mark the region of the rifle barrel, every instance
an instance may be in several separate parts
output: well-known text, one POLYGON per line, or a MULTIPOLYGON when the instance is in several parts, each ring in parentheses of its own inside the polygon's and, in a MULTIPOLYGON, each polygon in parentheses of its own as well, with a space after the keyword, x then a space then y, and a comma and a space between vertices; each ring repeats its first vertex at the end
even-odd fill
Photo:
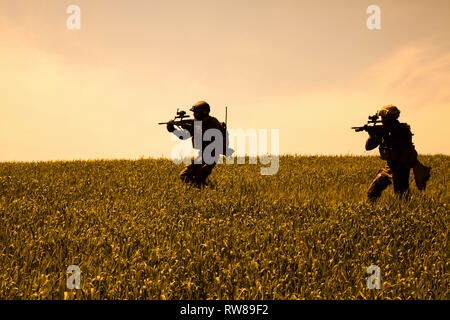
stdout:
MULTIPOLYGON (((174 121, 173 120, 173 125, 180 125, 185 123, 189 123, 191 120, 195 120, 190 118, 189 119, 185 119, 174 121)), ((160 122, 162 123, 158 123, 158 125, 168 124, 170 122, 160 122)))
POLYGON ((364 131, 365 127, 364 126, 362 127, 352 127, 351 129, 355 130, 357 132, 364 131))

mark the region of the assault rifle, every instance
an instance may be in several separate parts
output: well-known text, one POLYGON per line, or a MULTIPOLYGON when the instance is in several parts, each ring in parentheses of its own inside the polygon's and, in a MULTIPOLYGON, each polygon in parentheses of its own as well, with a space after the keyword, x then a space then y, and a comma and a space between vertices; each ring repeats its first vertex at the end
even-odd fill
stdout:
POLYGON ((364 126, 358 127, 352 127, 351 129, 355 130, 355 132, 367 131, 370 134, 374 133, 375 134, 379 135, 383 135, 385 131, 385 129, 383 125, 381 120, 379 120, 379 116, 375 114, 376 115, 370 116, 368 117, 369 121, 364 126))
POLYGON ((170 123, 177 126, 180 126, 184 124, 188 124, 192 123, 193 119, 188 117, 190 116, 188 115, 186 115, 186 111, 179 111, 179 109, 177 109, 176 115, 174 119, 172 121, 168 122, 162 122, 157 124, 160 125, 161 125, 170 123))

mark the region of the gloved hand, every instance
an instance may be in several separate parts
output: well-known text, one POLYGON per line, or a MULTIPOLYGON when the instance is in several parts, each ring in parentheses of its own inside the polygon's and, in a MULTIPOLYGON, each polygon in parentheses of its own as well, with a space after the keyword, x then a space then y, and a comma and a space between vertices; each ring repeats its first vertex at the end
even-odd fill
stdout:
POLYGON ((173 132, 175 129, 174 124, 174 120, 172 120, 168 122, 166 126, 166 127, 169 132, 173 132))
POLYGON ((379 140, 378 139, 380 138, 376 132, 371 130, 369 130, 368 133, 370 138, 375 139, 379 140))

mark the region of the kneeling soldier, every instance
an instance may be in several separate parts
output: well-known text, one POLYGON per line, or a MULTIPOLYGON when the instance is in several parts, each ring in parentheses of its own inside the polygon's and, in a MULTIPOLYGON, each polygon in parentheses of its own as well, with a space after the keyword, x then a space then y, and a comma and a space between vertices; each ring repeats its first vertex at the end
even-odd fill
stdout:
POLYGON ((379 198, 383 190, 387 188, 390 184, 393 184, 394 192, 401 195, 409 189, 409 183, 410 169, 413 169, 416 184, 419 190, 424 190, 427 182, 430 177, 431 168, 423 165, 418 161, 416 151, 412 139, 412 135, 409 124, 401 123, 397 120, 400 114, 400 110, 396 107, 392 105, 388 105, 379 110, 377 115, 381 116, 383 127, 383 134, 369 131, 369 137, 365 145, 366 150, 371 150, 379 146, 380 155, 382 159, 387 161, 385 168, 381 169, 376 177, 371 184, 368 191, 368 198, 373 201, 379 198))
MULTIPOLYGON (((226 142, 226 126, 224 122, 219 122, 216 118, 209 115, 210 111, 210 107, 208 103, 204 101, 199 101, 189 110, 194 112, 194 121, 189 121, 180 125, 181 128, 187 131, 192 139, 193 147, 200 151, 200 157, 191 161, 191 164, 188 165, 181 171, 180 176, 181 180, 187 183, 193 183, 199 186, 206 184, 206 179, 211 173, 217 162, 217 160, 220 154, 214 154, 214 150, 212 153, 213 161, 205 161, 203 154, 207 145, 203 138, 204 133, 210 129, 218 129, 222 134, 222 141, 226 142), (194 131, 197 131, 197 138, 202 145, 196 146, 194 139, 194 131), (201 124, 201 127, 197 127, 196 124, 201 124)), ((167 131, 175 133, 174 121, 167 122, 167 131)), ((226 143, 223 142, 224 148, 227 148, 226 143)), ((178 133, 176 135, 183 139, 178 133)))

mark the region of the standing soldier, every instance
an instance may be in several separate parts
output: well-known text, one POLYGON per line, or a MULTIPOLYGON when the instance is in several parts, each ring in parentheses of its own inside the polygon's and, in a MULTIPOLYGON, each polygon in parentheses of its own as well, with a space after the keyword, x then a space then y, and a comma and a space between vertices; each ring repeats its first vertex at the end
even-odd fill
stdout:
MULTIPOLYGON (((211 154, 214 159, 213 163, 207 163, 203 156, 204 151, 207 146, 203 138, 203 134, 210 129, 218 129, 222 134, 223 144, 226 151, 228 150, 226 143, 226 124, 209 115, 210 111, 210 107, 208 103, 204 101, 199 101, 189 110, 194 112, 194 120, 178 125, 183 129, 187 131, 192 139, 193 147, 200 151, 200 155, 197 159, 193 159, 190 164, 185 167, 180 173, 180 177, 183 182, 189 183, 193 183, 199 186, 206 184, 206 179, 211 173, 217 162, 217 160, 220 154, 211 154), (201 142, 201 146, 196 146, 194 139, 194 131, 201 136, 197 137, 201 142), (201 127, 196 125, 201 123, 201 127)), ((174 122, 173 120, 167 123, 167 130, 177 135, 181 139, 183 139, 182 135, 175 131, 174 122)))
POLYGON ((410 169, 413 169, 416 184, 419 190, 424 190, 427 182, 430 177, 431 168, 423 165, 418 161, 416 151, 412 139, 412 135, 409 124, 401 123, 397 120, 400 114, 400 110, 395 106, 391 105, 387 105, 377 112, 377 115, 381 117, 383 128, 382 132, 376 131, 369 131, 369 137, 365 145, 366 150, 372 150, 378 146, 381 158, 387 161, 385 168, 381 169, 376 177, 371 184, 368 191, 368 198, 372 201, 377 200, 381 195, 382 191, 392 184, 394 188, 394 192, 401 195, 409 189, 409 183, 410 169))

